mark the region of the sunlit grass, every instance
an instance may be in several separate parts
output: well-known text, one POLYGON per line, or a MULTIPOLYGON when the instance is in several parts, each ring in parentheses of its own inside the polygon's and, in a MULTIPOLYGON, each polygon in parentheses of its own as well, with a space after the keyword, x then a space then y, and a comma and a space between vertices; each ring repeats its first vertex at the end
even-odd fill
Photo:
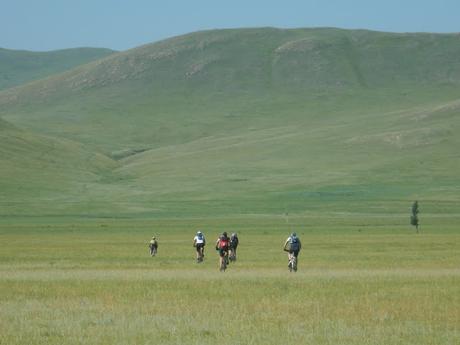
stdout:
POLYGON ((448 223, 438 228, 426 227, 424 233, 417 235, 406 228, 384 228, 368 226, 362 231, 317 225, 315 229, 307 229, 308 219, 298 219, 297 224, 304 248, 299 260, 299 272, 293 275, 287 271, 287 260, 281 248, 288 231, 281 228, 282 223, 273 219, 248 221, 235 219, 233 223, 218 219, 205 221, 203 228, 210 244, 221 229, 228 227, 240 233, 241 246, 238 261, 223 274, 217 270, 217 256, 209 243, 204 264, 195 264, 191 242, 198 220, 144 221, 85 221, 65 222, 49 219, 49 224, 28 222, 0 226, 0 240, 5 243, 0 250, 0 344, 216 344, 279 344, 291 342, 310 344, 456 344, 459 335, 460 315, 460 235, 449 230, 448 223), (148 257, 147 242, 152 233, 157 234, 160 242, 159 255, 154 258, 148 257), (132 231, 124 228, 130 223, 132 231))

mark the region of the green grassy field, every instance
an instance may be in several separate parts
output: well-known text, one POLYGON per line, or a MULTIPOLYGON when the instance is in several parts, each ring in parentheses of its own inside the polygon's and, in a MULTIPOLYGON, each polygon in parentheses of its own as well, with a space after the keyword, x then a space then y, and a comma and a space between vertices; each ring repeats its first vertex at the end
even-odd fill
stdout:
POLYGON ((458 344, 460 321, 460 236, 455 225, 457 218, 442 219, 427 217, 422 224, 422 233, 417 235, 403 219, 386 215, 376 218, 338 218, 290 217, 289 224, 281 217, 226 219, 172 219, 168 220, 37 218, 1 219, 0 231, 0 344, 29 344, 279 344, 283 343, 316 344, 458 344), (237 262, 224 273, 218 271, 216 254, 209 243, 204 264, 196 264, 191 243, 196 229, 202 229, 211 243, 222 230, 238 231, 241 243, 237 262), (298 273, 288 273, 286 254, 280 249, 291 229, 296 229, 303 242, 298 273), (160 243, 158 257, 149 258, 147 243, 152 234, 156 234, 160 243))

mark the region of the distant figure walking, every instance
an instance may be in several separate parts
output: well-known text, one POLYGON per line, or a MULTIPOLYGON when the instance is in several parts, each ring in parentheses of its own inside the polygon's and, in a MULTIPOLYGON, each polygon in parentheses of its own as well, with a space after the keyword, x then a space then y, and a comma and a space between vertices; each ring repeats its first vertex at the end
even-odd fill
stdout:
POLYGON ((229 253, 229 260, 234 262, 237 258, 236 254, 239 241, 237 234, 238 233, 232 233, 231 238, 230 236, 229 253))
POLYGON ((149 246, 150 254, 152 257, 156 255, 158 247, 158 243, 155 236, 153 236, 149 243, 149 246))
POLYGON ((299 238, 297 236, 295 232, 293 232, 287 239, 285 242, 283 250, 288 252, 288 267, 291 272, 293 271, 295 272, 297 271, 297 267, 298 255, 301 249, 301 242, 299 238))
POLYGON ((206 242, 204 234, 200 231, 198 231, 195 236, 193 241, 193 245, 196 249, 196 259, 197 263, 199 263, 203 262, 204 258, 204 248, 206 244, 206 242))

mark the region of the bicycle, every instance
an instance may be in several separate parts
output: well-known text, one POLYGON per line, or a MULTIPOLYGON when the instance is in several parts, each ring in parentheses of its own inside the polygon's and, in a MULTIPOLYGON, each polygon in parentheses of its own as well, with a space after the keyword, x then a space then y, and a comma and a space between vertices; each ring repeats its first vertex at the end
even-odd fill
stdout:
POLYGON ((231 262, 235 262, 236 260, 236 250, 235 248, 231 248, 229 251, 229 261, 231 262))
POLYGON ((229 256, 228 251, 225 251, 225 255, 224 256, 220 256, 220 268, 219 268, 221 272, 225 272, 226 269, 229 263, 229 256))
POLYGON ((203 262, 204 258, 204 246, 201 246, 197 248, 197 263, 199 263, 203 262))
POLYGON ((298 252, 294 252, 284 248, 284 251, 288 252, 288 268, 290 272, 297 272, 297 263, 298 259, 297 258, 298 252))
POLYGON ((297 257, 293 254, 295 253, 289 253, 289 260, 288 267, 290 272, 297 272, 297 257))

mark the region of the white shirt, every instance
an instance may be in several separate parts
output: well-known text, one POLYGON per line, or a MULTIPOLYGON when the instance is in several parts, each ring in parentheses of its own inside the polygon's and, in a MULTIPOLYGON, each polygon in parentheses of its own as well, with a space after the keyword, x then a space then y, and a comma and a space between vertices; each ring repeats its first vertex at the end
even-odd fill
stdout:
POLYGON ((194 240, 196 244, 201 244, 205 242, 205 240, 204 235, 201 236, 201 240, 198 236, 198 235, 194 237, 194 240))

